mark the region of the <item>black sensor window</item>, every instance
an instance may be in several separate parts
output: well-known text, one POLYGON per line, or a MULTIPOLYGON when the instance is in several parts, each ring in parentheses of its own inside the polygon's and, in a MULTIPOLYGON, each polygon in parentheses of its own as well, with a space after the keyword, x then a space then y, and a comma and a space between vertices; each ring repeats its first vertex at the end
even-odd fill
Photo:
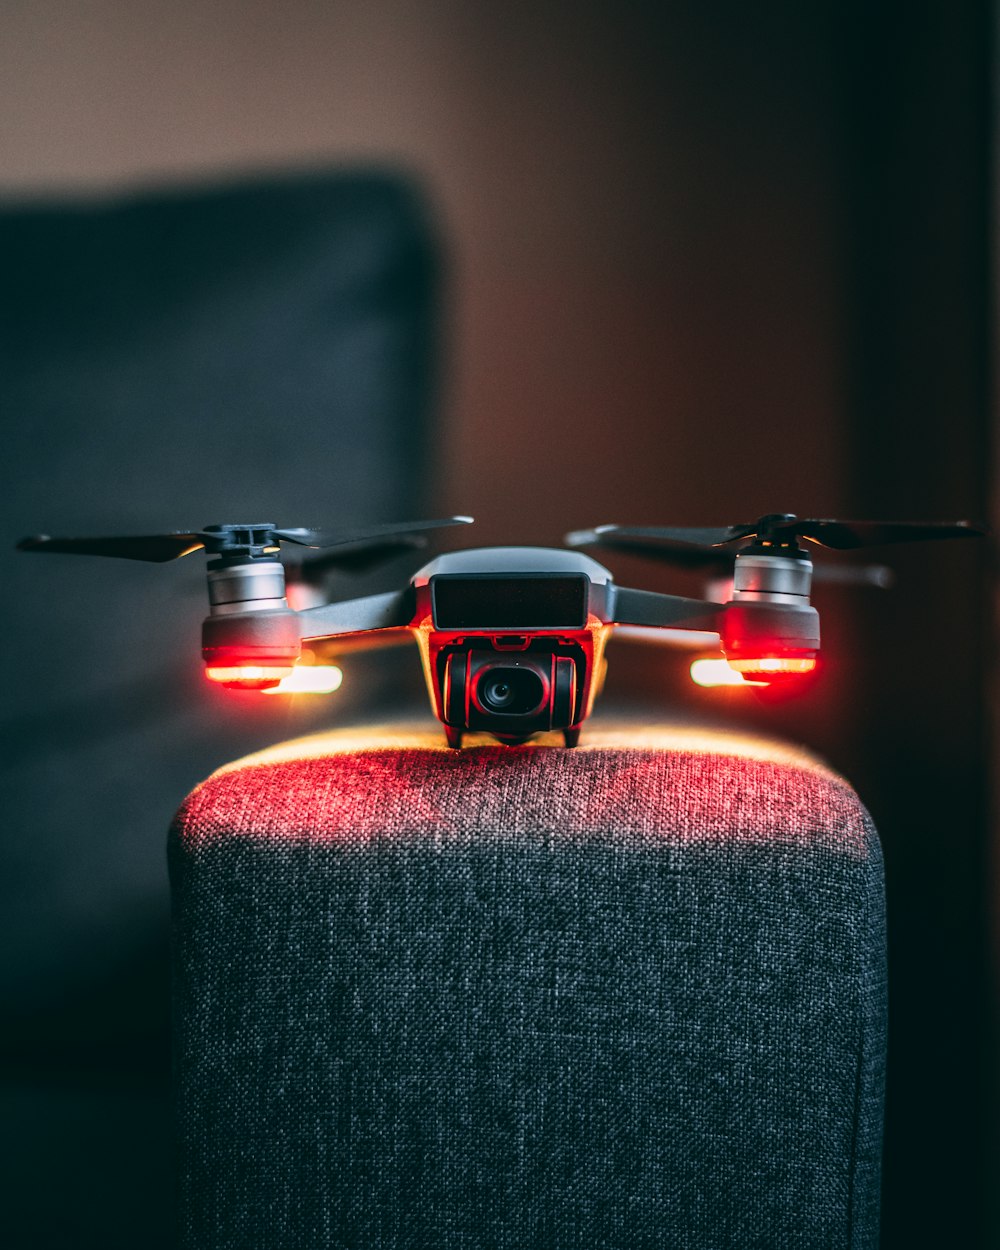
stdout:
POLYGON ((586 623, 588 578, 575 574, 561 577, 439 577, 432 580, 434 624, 437 628, 506 630, 531 627, 547 629, 564 628, 581 629, 586 623))

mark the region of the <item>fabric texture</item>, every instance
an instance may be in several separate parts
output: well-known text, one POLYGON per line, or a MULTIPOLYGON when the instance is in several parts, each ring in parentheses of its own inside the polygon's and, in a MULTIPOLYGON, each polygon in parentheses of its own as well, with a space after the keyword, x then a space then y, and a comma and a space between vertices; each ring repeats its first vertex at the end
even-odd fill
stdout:
POLYGON ((627 1248, 874 1247, 877 1237, 885 1014, 883 885, 879 845, 865 809, 846 782, 791 748, 716 732, 589 729, 581 748, 472 746, 458 753, 440 748, 437 733, 391 729, 295 742, 219 771, 187 799, 170 839, 175 935, 175 1060, 183 1247, 420 1249, 627 1248))

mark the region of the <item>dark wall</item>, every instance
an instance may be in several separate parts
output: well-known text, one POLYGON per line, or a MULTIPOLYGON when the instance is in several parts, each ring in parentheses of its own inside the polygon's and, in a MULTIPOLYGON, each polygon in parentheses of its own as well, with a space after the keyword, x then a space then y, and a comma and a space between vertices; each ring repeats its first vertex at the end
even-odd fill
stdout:
MULTIPOLYGON (((852 739, 852 774, 865 791, 884 838, 889 896, 891 989, 885 1181, 885 1231, 891 1245, 996 1244, 995 1080, 998 1073, 990 959, 990 768, 989 707, 995 660, 991 615, 992 554, 984 544, 964 550, 912 552, 900 561, 899 589, 877 613, 870 604, 859 622, 869 643, 860 653, 858 725, 852 739)), ((867 513, 995 516, 991 363, 994 333, 991 198, 992 5, 962 4, 915 14, 894 7, 873 15, 858 5, 867 36, 846 47, 845 68, 854 86, 847 99, 849 243, 849 322, 851 505, 867 513)))

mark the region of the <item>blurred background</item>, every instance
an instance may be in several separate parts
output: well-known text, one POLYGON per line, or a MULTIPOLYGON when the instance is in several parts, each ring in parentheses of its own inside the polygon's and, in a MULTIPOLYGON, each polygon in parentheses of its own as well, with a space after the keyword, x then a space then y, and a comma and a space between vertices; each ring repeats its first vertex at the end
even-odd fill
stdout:
MULTIPOLYGON (((567 530, 600 523, 729 524, 775 510, 817 516, 998 520, 993 409, 993 6, 981 0, 926 5, 665 3, 252 2, 8 0, 0 12, 0 248, 3 570, 13 671, 3 712, 5 836, 3 1005, 4 1243, 10 1246, 170 1246, 165 826, 189 787, 239 752, 364 713, 389 693, 421 699, 417 664, 356 660, 330 701, 274 706, 204 691, 196 668, 202 569, 16 557, 9 549, 24 532, 140 532, 227 520, 329 525, 466 511, 478 520, 456 543, 558 542, 567 530)), ((680 655, 617 644, 610 657, 609 693, 678 715, 756 725, 809 744, 849 777, 873 812, 885 847, 890 931, 890 1045, 884 1175, 884 1246, 998 1245, 995 791, 990 788, 996 680, 990 543, 873 552, 896 572, 893 590, 820 586, 826 662, 807 699, 760 704, 743 692, 696 690, 680 655)), ((698 577, 609 556, 620 581, 697 594, 698 577)), ((405 576, 407 563, 337 586, 344 597, 405 576)))

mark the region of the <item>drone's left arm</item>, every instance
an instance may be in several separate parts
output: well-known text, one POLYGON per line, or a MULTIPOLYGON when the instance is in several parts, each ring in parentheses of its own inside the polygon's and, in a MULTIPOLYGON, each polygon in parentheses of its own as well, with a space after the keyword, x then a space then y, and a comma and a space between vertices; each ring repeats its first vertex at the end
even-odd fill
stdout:
MULTIPOLYGON (((414 611, 413 588, 408 588, 325 605, 298 612, 300 635, 303 641, 318 640, 351 635, 376 634, 380 631, 405 628, 411 624, 414 611)), ((372 642, 377 644, 377 637, 373 637, 372 642)))

